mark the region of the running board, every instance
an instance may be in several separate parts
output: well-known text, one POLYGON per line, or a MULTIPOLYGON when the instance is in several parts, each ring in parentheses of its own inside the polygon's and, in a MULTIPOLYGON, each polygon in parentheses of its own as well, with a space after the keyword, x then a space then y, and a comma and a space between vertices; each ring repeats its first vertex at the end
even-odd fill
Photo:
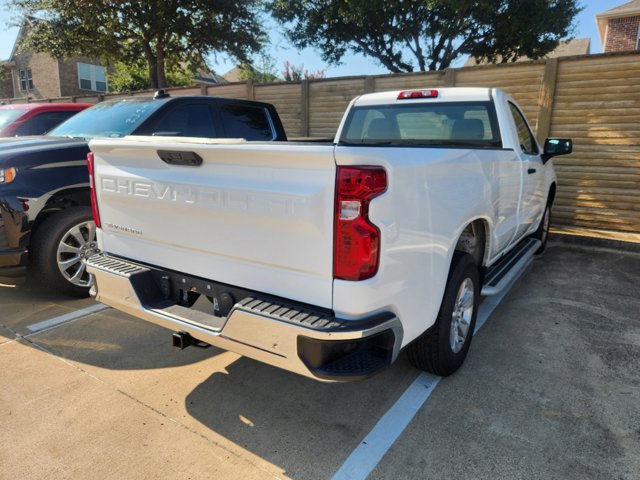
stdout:
POLYGON ((521 242, 503 258, 489 268, 486 273, 484 282, 481 293, 484 296, 494 295, 500 292, 506 287, 518 276, 541 245, 541 241, 533 238, 527 238, 521 242))

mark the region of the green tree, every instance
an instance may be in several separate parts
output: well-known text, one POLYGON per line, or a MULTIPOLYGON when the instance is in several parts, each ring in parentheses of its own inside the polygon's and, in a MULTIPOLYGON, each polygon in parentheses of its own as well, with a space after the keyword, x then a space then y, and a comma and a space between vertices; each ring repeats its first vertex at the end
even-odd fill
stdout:
POLYGON ((223 52, 240 61, 245 61, 251 53, 258 51, 265 37, 259 17, 260 0, 233 1, 185 0, 114 1, 106 0, 9 0, 9 4, 24 17, 40 19, 32 22, 25 43, 37 51, 46 51, 59 58, 79 55, 136 65, 141 57, 146 62, 150 88, 160 88, 168 85, 166 72, 173 65, 189 63, 193 69, 202 65, 200 61, 210 53, 223 52))
POLYGON ((122 62, 117 62, 114 66, 114 71, 108 74, 109 90, 113 92, 124 92, 144 90, 151 88, 148 72, 144 65, 129 65, 122 62))
POLYGON ((336 65, 348 51, 372 57, 392 72, 439 70, 449 67, 456 58, 467 54, 479 60, 509 62, 521 57, 540 58, 554 49, 560 41, 571 34, 573 19, 581 9, 575 0, 301 0, 269 0, 268 7, 279 22, 284 25, 288 38, 299 48, 311 46, 319 49, 324 61, 336 65))
MULTIPOLYGON (((113 72, 108 74, 109 86, 111 92, 126 92, 150 89, 151 87, 146 67, 143 63, 139 63, 131 65, 121 62, 117 62, 114 66, 113 72)), ((194 84, 193 79, 197 73, 187 66, 178 66, 167 70, 166 74, 167 82, 167 86, 174 87, 190 86, 194 84)))
POLYGON ((275 68, 275 61, 272 57, 265 53, 259 55, 258 59, 250 63, 246 62, 240 64, 239 79, 243 81, 251 80, 256 83, 273 83, 281 80, 277 75, 275 68))
POLYGON ((283 71, 282 73, 285 81, 291 82, 292 81, 309 80, 313 80, 325 78, 325 70, 319 69, 314 72, 310 72, 309 70, 305 69, 303 65, 298 66, 291 63, 288 60, 283 62, 283 71))

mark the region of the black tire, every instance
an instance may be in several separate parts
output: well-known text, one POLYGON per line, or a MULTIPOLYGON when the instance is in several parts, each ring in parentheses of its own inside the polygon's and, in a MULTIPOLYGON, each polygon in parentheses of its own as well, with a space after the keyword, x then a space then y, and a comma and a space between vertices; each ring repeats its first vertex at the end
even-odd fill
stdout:
POLYGON ((532 236, 542 242, 540 246, 535 253, 537 255, 543 253, 546 247, 548 239, 550 222, 551 218, 551 205, 547 202, 544 212, 537 230, 532 236))
POLYGON ((30 256, 30 265, 31 275, 47 288, 51 288, 73 297, 85 297, 89 295, 89 291, 92 281, 84 266, 83 260, 95 252, 97 248, 95 237, 95 228, 90 207, 79 206, 68 208, 51 215, 40 225, 31 241, 30 256), (69 252, 59 251, 66 248, 69 252), (63 262, 69 262, 68 266, 63 262), (76 233, 75 237, 71 232, 76 233))
POLYGON ((480 297, 480 285, 478 268, 470 254, 459 252, 455 252, 442 303, 435 324, 408 346, 407 351, 410 362, 418 368, 440 376, 448 376, 455 372, 463 363, 467 355, 472 340, 480 297), (456 303, 463 284, 474 294, 471 300, 472 310, 468 318, 468 326, 463 342, 456 343, 456 352, 452 346, 454 338, 452 332, 456 303), (467 280, 471 282, 472 286, 468 285, 467 280))

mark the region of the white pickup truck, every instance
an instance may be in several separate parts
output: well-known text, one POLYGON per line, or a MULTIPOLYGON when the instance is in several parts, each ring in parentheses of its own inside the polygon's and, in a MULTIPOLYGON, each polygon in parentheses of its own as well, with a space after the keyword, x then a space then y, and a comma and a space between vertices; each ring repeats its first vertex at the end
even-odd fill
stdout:
POLYGON ((366 94, 352 100, 332 143, 248 142, 242 140, 135 137, 91 140, 89 162, 99 253, 87 260, 87 269, 94 277, 93 296, 107 305, 173 330, 174 346, 213 345, 304 375, 329 382, 366 378, 392 363, 405 346, 413 365, 439 375, 449 375, 459 368, 468 353, 481 296, 495 294, 510 283, 516 271, 545 246, 556 183, 551 157, 572 152, 571 140, 549 138, 541 150, 516 102, 498 88, 444 88, 366 94))

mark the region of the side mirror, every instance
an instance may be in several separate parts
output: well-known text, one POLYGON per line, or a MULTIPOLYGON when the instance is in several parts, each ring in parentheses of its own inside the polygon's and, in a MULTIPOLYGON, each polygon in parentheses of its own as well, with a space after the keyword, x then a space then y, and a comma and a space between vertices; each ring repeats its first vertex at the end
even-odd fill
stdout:
POLYGON ((572 139, 567 139, 549 138, 545 140, 543 155, 542 153, 541 157, 544 164, 551 158, 555 156, 568 154, 572 153, 572 139))

